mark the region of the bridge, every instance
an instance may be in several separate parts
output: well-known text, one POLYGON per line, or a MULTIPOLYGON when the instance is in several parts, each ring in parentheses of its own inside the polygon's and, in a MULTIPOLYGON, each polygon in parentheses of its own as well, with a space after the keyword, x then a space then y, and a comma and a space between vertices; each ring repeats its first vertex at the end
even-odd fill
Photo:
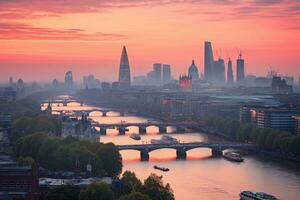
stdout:
POLYGON ((63 106, 66 106, 71 103, 79 103, 81 107, 82 106, 85 104, 83 102, 75 99, 57 99, 55 100, 46 100, 41 103, 44 104, 63 104, 63 106))
POLYGON ((154 122, 136 123, 128 123, 126 122, 122 123, 102 124, 104 123, 93 122, 93 126, 98 127, 100 128, 100 132, 102 135, 106 135, 107 129, 116 129, 118 130, 120 135, 125 135, 125 134, 128 129, 128 127, 138 127, 139 131, 137 132, 140 134, 145 134, 147 133, 146 129, 150 126, 154 126, 158 127, 159 131, 159 133, 167 133, 167 126, 171 126, 176 128, 176 132, 185 132, 187 128, 192 128, 197 126, 201 126, 205 125, 205 121, 191 122, 158 122, 152 121, 154 122))
POLYGON ((126 145, 117 145, 117 147, 119 151, 128 150, 135 150, 140 152, 141 161, 148 161, 149 159, 149 153, 156 150, 161 149, 175 149, 176 153, 177 159, 186 159, 186 152, 193 149, 198 148, 210 148, 213 156, 220 156, 224 153, 221 151, 228 149, 238 149, 249 150, 256 149, 258 145, 250 144, 243 144, 217 143, 212 143, 197 142, 193 143, 183 143, 161 144, 148 144, 126 145))
MULTIPOLYGON (((119 116, 125 116, 125 112, 123 111, 117 111, 112 109, 108 109, 102 108, 104 109, 98 108, 93 108, 95 109, 83 110, 73 110, 72 112, 76 114, 78 117, 78 115, 82 116, 80 115, 85 114, 88 116, 90 116, 91 113, 96 112, 100 112, 100 115, 98 116, 106 117, 108 112, 118 112, 119 114, 119 116)), ((55 111, 60 113, 62 114, 65 111, 61 110, 63 111, 55 111)))

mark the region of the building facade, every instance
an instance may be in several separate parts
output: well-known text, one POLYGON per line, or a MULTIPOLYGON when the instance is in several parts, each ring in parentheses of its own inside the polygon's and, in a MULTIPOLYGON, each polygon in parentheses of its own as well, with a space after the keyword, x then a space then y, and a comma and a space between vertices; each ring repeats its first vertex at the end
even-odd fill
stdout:
POLYGON ((118 78, 119 84, 119 88, 122 89, 126 89, 130 87, 131 85, 131 75, 129 61, 126 48, 127 47, 123 46, 121 57, 119 69, 119 80, 118 78))

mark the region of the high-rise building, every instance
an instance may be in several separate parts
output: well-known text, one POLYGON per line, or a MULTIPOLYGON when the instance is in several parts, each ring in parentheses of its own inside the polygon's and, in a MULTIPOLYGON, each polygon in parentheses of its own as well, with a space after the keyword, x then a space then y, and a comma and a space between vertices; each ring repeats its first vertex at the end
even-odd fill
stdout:
POLYGON ((73 87, 74 81, 73 83, 73 78, 72 71, 68 71, 67 73, 66 71, 65 78, 65 87, 68 89, 72 89, 73 87))
POLYGON ((192 63, 188 70, 188 76, 192 77, 192 81, 196 81, 199 80, 199 72, 197 66, 195 64, 194 60, 192 60, 192 63))
POLYGON ((206 80, 211 81, 212 77, 212 73, 214 62, 212 47, 211 42, 207 41, 205 41, 204 48, 204 77, 206 80))
POLYGON ((242 85, 244 84, 245 74, 244 69, 245 71, 244 66, 244 59, 242 59, 242 54, 240 53, 238 58, 237 61, 236 76, 237 85, 242 85))
POLYGON ((130 87, 131 83, 130 71, 130 67, 127 53, 126 48, 127 47, 123 46, 121 58, 120 62, 119 71, 119 85, 120 89, 125 89, 130 87))
POLYGON ((227 72, 227 83, 228 85, 232 85, 234 81, 233 77, 233 73, 232 62, 230 58, 229 57, 227 72))
POLYGON ((211 82, 216 85, 220 86, 224 86, 225 82, 225 64, 223 59, 219 58, 216 62, 215 60, 214 63, 212 70, 212 77, 211 82))
POLYGON ((156 63, 154 64, 153 65, 153 70, 154 80, 158 86, 159 85, 161 84, 161 74, 162 68, 161 70, 161 65, 160 63, 156 63))
POLYGON ((169 83, 171 80, 171 66, 166 64, 163 64, 163 83, 166 84, 164 83, 169 83))

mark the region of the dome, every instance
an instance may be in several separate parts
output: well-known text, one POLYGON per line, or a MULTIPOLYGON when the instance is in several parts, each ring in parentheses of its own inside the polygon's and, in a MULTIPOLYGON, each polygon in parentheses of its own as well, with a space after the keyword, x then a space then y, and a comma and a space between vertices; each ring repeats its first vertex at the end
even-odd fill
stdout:
POLYGON ((194 60, 192 60, 192 63, 190 67, 189 68, 188 72, 188 76, 192 77, 193 82, 194 80, 198 80, 199 78, 199 74, 197 66, 195 64, 194 60))

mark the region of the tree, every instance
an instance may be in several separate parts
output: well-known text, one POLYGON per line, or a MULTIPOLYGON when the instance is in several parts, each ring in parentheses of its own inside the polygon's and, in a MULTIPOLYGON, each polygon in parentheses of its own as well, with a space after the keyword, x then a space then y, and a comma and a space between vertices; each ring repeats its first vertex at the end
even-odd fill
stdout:
POLYGON ((135 192, 131 193, 127 195, 121 197, 120 200, 152 200, 149 198, 150 197, 146 195, 139 192, 135 192))
POLYGON ((79 199, 82 200, 113 200, 114 198, 114 194, 107 184, 103 183, 92 183, 85 189, 80 191, 79 199))
POLYGON ((158 176, 155 174, 151 174, 144 182, 141 192, 147 195, 152 199, 159 200, 175 200, 175 198, 172 190, 169 184, 164 185, 162 180, 162 176, 158 176))
POLYGON ((60 147, 61 143, 60 144, 60 139, 56 137, 47 137, 43 142, 39 150, 39 152, 37 158, 38 161, 41 166, 47 166, 47 168, 51 170, 55 169, 55 157, 56 155, 54 154, 56 150, 60 147))
POLYGON ((106 144, 102 144, 98 149, 96 153, 97 156, 102 160, 103 164, 103 168, 105 172, 106 172, 108 176, 115 176, 120 174, 122 170, 122 159, 120 154, 118 150, 114 144, 112 143, 108 143, 106 144))
POLYGON ((132 192, 137 192, 141 190, 142 185, 141 181, 137 178, 134 172, 126 171, 123 174, 121 179, 120 179, 122 187, 122 194, 128 194, 132 192))
POLYGON ((47 136, 46 134, 42 133, 36 133, 31 135, 25 136, 20 144, 21 145, 20 152, 20 156, 27 157, 27 156, 31 157, 35 160, 36 160, 39 152, 39 150, 43 141, 44 141, 47 136))
POLYGON ((24 166, 31 166, 34 162, 34 160, 30 157, 19 157, 18 160, 17 159, 19 165, 24 166))
POLYGON ((80 189, 78 186, 68 185, 64 185, 56 187, 50 189, 46 195, 45 200, 78 200, 79 198, 80 189))

